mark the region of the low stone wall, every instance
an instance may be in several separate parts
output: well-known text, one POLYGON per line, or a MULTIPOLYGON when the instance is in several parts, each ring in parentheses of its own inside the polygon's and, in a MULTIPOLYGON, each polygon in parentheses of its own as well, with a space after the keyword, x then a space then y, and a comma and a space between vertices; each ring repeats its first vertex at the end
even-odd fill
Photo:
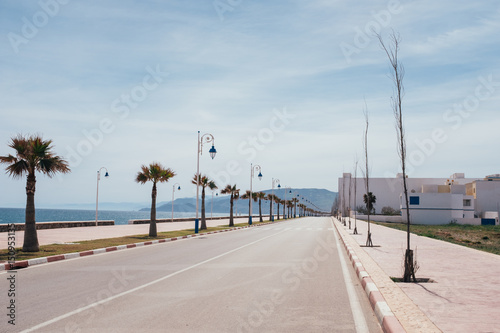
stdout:
MULTIPOLYGON (((59 221, 55 222, 36 222, 36 230, 45 229, 67 228, 80 227, 86 227, 95 226, 95 221, 59 221)), ((98 223, 99 226, 110 225, 114 225, 116 221, 112 220, 99 220, 98 223)), ((14 223, 16 231, 24 231, 25 227, 25 223, 14 223)), ((0 232, 8 232, 10 224, 0 224, 0 232)))
MULTIPOLYGON (((129 220, 128 224, 146 224, 150 223, 150 219, 136 219, 132 220, 129 220)), ((173 222, 183 222, 194 221, 196 217, 192 217, 190 218, 175 218, 174 217, 173 222)), ((222 217, 216 217, 211 218, 206 216, 206 220, 216 220, 229 219, 229 216, 224 216, 222 217)), ((166 219, 157 219, 156 222, 159 223, 167 223, 172 222, 172 218, 168 218, 166 219)), ((234 216, 235 220, 237 218, 248 218, 248 216, 242 215, 240 216, 234 216)), ((258 214, 257 216, 253 216, 253 218, 259 218, 258 214)))

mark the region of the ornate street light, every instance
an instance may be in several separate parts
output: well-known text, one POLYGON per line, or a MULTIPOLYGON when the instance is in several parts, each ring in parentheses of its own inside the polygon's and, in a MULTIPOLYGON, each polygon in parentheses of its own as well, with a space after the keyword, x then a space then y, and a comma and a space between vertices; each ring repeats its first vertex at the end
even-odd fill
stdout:
POLYGON ((178 185, 177 190, 181 190, 180 185, 177 183, 176 182, 173 186, 172 197, 172 211, 171 222, 173 222, 174 212, 174 193, 176 189, 176 185, 177 187, 178 185))
POLYGON ((96 220, 95 225, 98 226, 98 198, 99 186, 100 176, 100 172, 102 169, 106 170, 105 177, 109 177, 109 175, 108 171, 105 167, 101 167, 97 172, 97 184, 96 201, 96 220))
POLYGON ((199 167, 199 159, 202 154, 203 143, 212 143, 212 146, 208 153, 213 160, 217 152, 214 146, 214 138, 212 134, 205 134, 200 137, 200 131, 198 131, 198 135, 197 156, 197 171, 196 176, 197 180, 196 189, 196 208, 195 229, 195 233, 198 233, 199 229, 199 182, 200 178, 199 167))
MULTIPOLYGON (((274 197, 274 188, 275 184, 278 184, 278 188, 282 187, 279 185, 280 181, 281 180, 272 178, 272 197, 274 197)), ((270 213, 271 217, 271 221, 274 221, 274 209, 273 200, 271 200, 271 211, 270 213)))
POLYGON ((258 176, 259 180, 262 180, 263 175, 262 177, 261 169, 260 165, 255 165, 254 167, 251 163, 250 187, 249 206, 249 215, 248 224, 251 225, 252 225, 252 205, 253 197, 252 186, 252 182, 254 175, 254 171, 258 171, 259 172, 258 176))

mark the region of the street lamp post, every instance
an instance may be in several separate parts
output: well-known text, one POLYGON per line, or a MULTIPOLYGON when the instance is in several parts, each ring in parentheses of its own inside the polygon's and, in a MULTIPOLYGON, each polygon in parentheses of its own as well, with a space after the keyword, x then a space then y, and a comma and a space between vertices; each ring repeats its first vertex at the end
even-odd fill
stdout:
POLYGON ((252 225, 252 205, 253 197, 252 186, 252 182, 254 175, 254 171, 258 171, 259 172, 258 176, 259 180, 261 180, 263 176, 262 177, 261 169, 260 165, 255 165, 254 167, 252 163, 251 166, 250 185, 249 208, 249 215, 248 224, 251 225, 252 225))
POLYGON ((105 167, 101 167, 97 172, 97 183, 96 200, 96 220, 95 225, 98 226, 98 198, 99 186, 100 176, 100 172, 102 169, 106 170, 105 177, 109 177, 109 175, 108 171, 105 167))
POLYGON ((286 196, 287 190, 290 190, 290 194, 291 192, 291 188, 287 186, 284 186, 285 191, 284 192, 284 211, 283 218, 286 219, 287 219, 288 214, 285 214, 286 210, 288 209, 287 206, 286 196))
MULTIPOLYGON (((213 219, 213 201, 214 191, 212 191, 212 195, 211 206, 211 219, 213 219)), ((218 193, 216 193, 216 196, 218 196, 218 193)))
POLYGON ((176 183, 173 185, 172 198, 172 211, 171 222, 173 222, 174 212, 174 194, 176 187, 177 186, 178 186, 177 189, 178 190, 182 189, 180 188, 180 184, 176 183))
MULTIPOLYGON (((274 188, 275 184, 278 184, 278 187, 280 187, 280 181, 281 180, 272 178, 272 197, 274 197, 274 188)), ((271 206, 271 213, 270 211, 271 217, 271 221, 274 221, 274 206, 272 201, 271 206)))
POLYGON ((199 229, 199 183, 200 179, 199 168, 199 160, 201 153, 202 155, 203 142, 208 143, 212 143, 212 146, 208 153, 213 160, 217 152, 214 146, 214 138, 212 134, 205 134, 200 137, 200 131, 198 131, 197 157, 197 171, 196 176, 197 180, 196 189, 196 208, 195 229, 195 233, 198 233, 199 229))

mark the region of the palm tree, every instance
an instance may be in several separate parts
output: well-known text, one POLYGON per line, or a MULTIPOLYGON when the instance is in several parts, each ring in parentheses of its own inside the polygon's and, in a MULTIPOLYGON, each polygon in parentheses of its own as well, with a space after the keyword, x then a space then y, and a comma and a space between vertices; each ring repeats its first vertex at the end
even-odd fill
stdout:
POLYGON ((296 212, 297 204, 299 201, 299 199, 295 198, 293 198, 292 201, 294 204, 294 212, 293 214, 295 219, 296 215, 296 212))
POLYGON ((256 195, 257 200, 258 198, 259 208, 259 221, 262 222, 263 222, 262 211, 261 202, 262 200, 266 200, 266 194, 263 192, 257 192, 256 195))
POLYGON ((269 221, 273 221, 273 201, 274 201, 276 196, 273 194, 268 194, 267 196, 267 200, 269 200, 270 204, 270 214, 269 221))
POLYGON ((221 190, 222 195, 223 194, 230 194, 230 217, 229 226, 234 226, 233 212, 234 200, 238 198, 239 196, 239 188, 238 190, 236 184, 232 185, 227 184, 225 188, 221 190))
POLYGON ((141 184, 144 184, 149 181, 153 182, 152 193, 151 195, 152 199, 150 219, 149 237, 157 237, 156 214, 157 183, 168 182, 169 179, 175 176, 175 172, 169 168, 164 168, 161 164, 157 162, 149 163, 149 166, 143 165, 141 166, 141 170, 137 173, 135 181, 141 184))
POLYGON ((288 208, 288 214, 289 218, 292 218, 292 210, 294 203, 293 204, 293 199, 291 200, 289 200, 287 204, 288 208))
POLYGON ((200 230, 206 230, 207 228, 206 224, 205 207, 205 188, 208 187, 213 190, 213 189, 217 189, 217 187, 214 181, 210 179, 205 175, 199 175, 195 174, 192 180, 192 184, 198 185, 197 184, 202 187, 201 202, 202 202, 201 209, 201 221, 200 230))
POLYGON ((277 220, 281 219, 280 218, 280 203, 283 201, 278 197, 276 195, 275 201, 277 204, 277 220))
POLYGON ((25 231, 24 236, 23 251, 28 252, 39 252, 39 245, 37 235, 35 216, 35 205, 34 198, 36 186, 36 171, 40 172, 51 178, 57 173, 69 173, 70 171, 67 161, 54 154, 52 150, 52 140, 45 140, 39 135, 24 136, 20 134, 12 138, 8 146, 12 148, 16 151, 16 155, 0 156, 0 163, 10 164, 6 168, 7 173, 14 178, 20 178, 24 175, 27 174, 26 191, 27 198, 25 216, 25 231))
POLYGON ((368 195, 366 194, 363 195, 363 200, 366 206, 367 211, 370 213, 374 210, 374 205, 376 202, 376 197, 372 192, 368 192, 368 195))
POLYGON ((250 204, 251 202, 249 198, 251 194, 251 199, 255 202, 257 202, 258 198, 257 197, 257 193, 253 192, 252 192, 249 190, 247 190, 241 197, 241 199, 248 199, 249 201, 249 216, 254 214, 250 210, 251 205, 250 204))

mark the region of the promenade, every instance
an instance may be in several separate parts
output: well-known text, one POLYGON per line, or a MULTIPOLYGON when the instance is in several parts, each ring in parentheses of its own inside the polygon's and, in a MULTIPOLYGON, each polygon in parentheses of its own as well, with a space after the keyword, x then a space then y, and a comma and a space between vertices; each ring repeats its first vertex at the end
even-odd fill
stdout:
MULTIPOLYGON (((57 243, 66 243, 98 239, 110 238, 145 234, 149 234, 149 224, 139 224, 137 225, 124 225, 98 226, 67 228, 47 229, 37 230, 39 245, 47 245, 57 243)), ((194 218, 192 221, 172 222, 157 223, 157 232, 162 232, 189 229, 194 229, 194 218)), ((206 219, 207 227, 212 227, 229 224, 229 218, 225 219, 216 219, 212 220, 206 219)), ((0 233, 0 249, 7 249, 7 231, 0 233)), ((16 246, 21 247, 24 237, 24 231, 16 231, 15 235, 16 239, 16 246)), ((234 218, 234 224, 248 222, 248 217, 234 218)), ((269 220, 268 217, 263 220, 269 220)), ((258 221, 258 217, 255 219, 258 221)))
MULTIPOLYGON (((367 222, 357 220, 359 235, 353 235, 352 231, 335 219, 336 228, 344 235, 346 240, 356 253, 386 299, 388 304, 407 332, 491 332, 500 332, 500 321, 497 316, 500 308, 500 256, 437 240, 411 234, 411 248, 415 250, 416 258, 420 267, 417 273, 417 278, 431 278, 433 283, 393 283, 389 277, 401 277, 403 272, 403 258, 406 247, 406 232, 371 224, 372 239, 375 247, 364 247, 367 233, 367 222)), ((354 219, 350 220, 354 229, 354 219)))

